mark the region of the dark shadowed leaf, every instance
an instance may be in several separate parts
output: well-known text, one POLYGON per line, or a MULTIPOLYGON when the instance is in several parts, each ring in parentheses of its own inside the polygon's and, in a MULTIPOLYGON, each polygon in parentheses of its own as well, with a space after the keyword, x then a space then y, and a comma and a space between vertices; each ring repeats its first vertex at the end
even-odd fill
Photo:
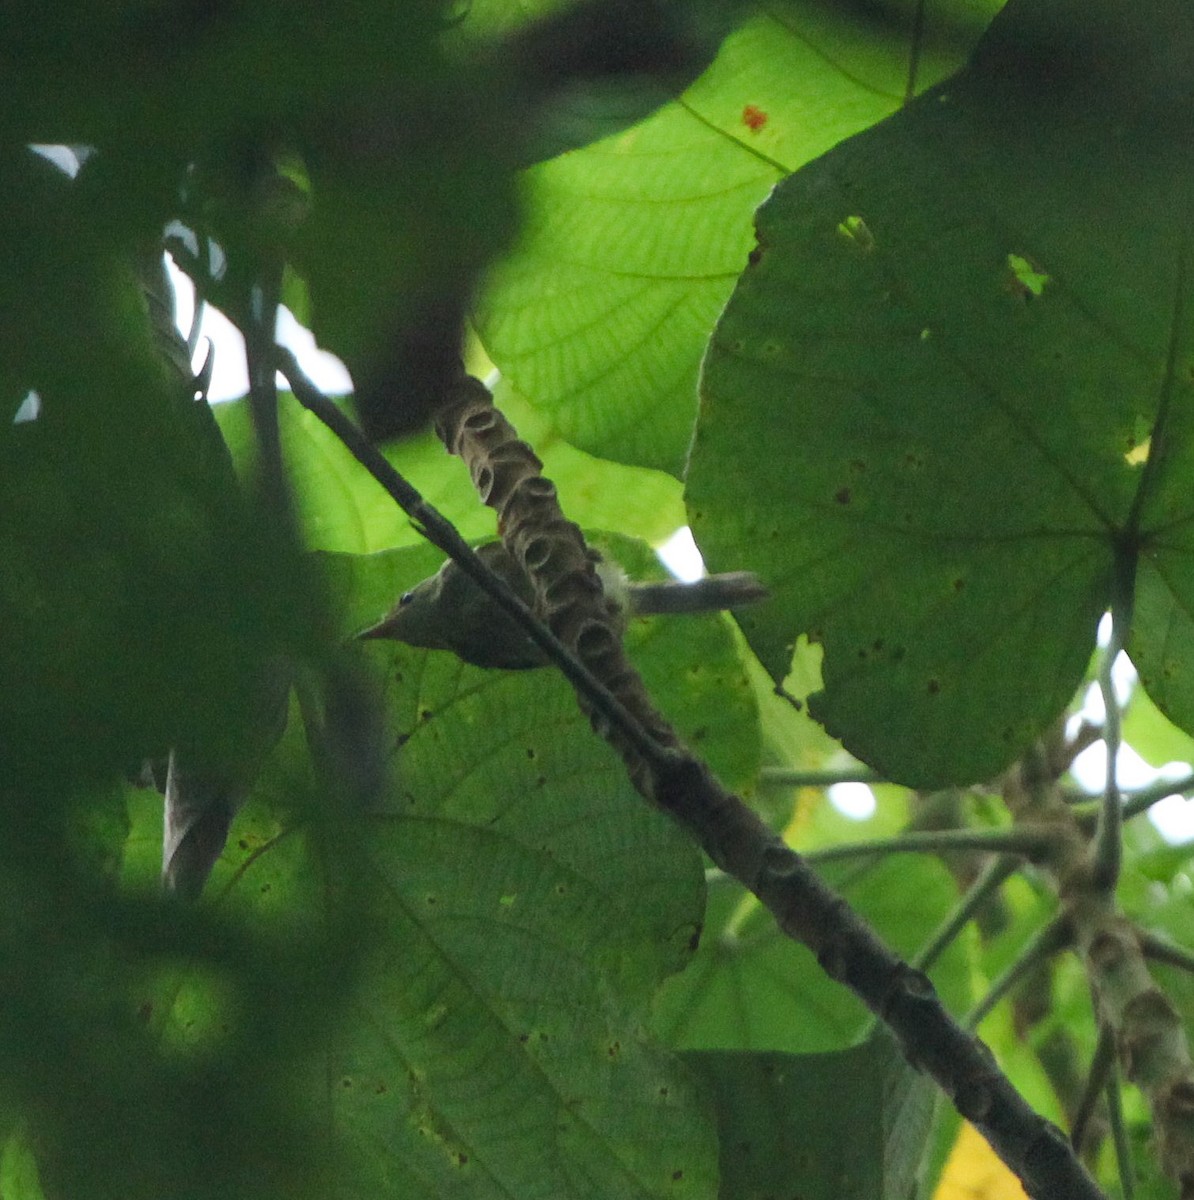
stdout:
POLYGON ((693 1051, 684 1057, 705 1086, 717 1115, 721 1150, 721 1197, 725 1200, 769 1200, 775 1196, 797 1195, 804 1200, 905 1200, 912 1192, 930 1129, 934 1101, 932 1085, 905 1061, 888 1036, 879 1035, 849 1049, 821 1054, 794 1055, 732 1051, 693 1051))
MULTIPOLYGON (((1190 112, 1172 104, 1176 70, 1163 54, 1139 61, 1124 13, 1104 4, 1086 39, 1060 54, 1073 6, 1012 3, 1004 12, 966 71, 790 178, 758 214, 758 247, 720 324, 706 365, 704 410, 693 453, 688 498, 692 526, 713 565, 745 543, 756 547, 754 566, 775 586, 776 601, 745 618, 748 635, 775 678, 783 678, 797 633, 807 630, 825 645, 824 684, 812 710, 851 751, 893 778, 920 786, 987 777, 1015 756, 1068 701, 1085 668, 1115 570, 1129 576, 1140 552, 1138 619, 1132 645, 1146 685, 1172 715, 1189 713, 1180 659, 1188 581, 1190 379, 1185 224, 1190 174, 1176 169, 1194 130, 1190 112)), ((1185 6, 1158 0, 1149 8, 1189 48, 1194 40, 1185 6)))

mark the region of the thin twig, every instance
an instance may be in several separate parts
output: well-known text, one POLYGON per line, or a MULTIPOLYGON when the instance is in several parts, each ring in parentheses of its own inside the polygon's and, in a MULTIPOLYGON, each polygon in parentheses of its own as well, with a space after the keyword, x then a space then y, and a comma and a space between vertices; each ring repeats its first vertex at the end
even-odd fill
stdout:
MULTIPOLYGON (((1163 779, 1131 792, 1120 792, 1123 799, 1121 807, 1123 820, 1128 820, 1140 815, 1159 802, 1175 795, 1188 799, 1194 790, 1194 773, 1170 781, 1163 779)), ((1092 834, 1097 826, 1102 801, 1092 802, 1086 796, 1072 801, 1076 819, 1084 830, 1092 834)))
POLYGON ((1172 966, 1194 974, 1194 953, 1151 932, 1139 928, 1136 934, 1141 950, 1146 959, 1172 966))
POLYGON ((993 859, 986 867, 942 923, 929 941, 911 961, 911 965, 927 972, 940 955, 955 939, 979 910, 1020 866, 1020 859, 1017 855, 1007 854, 993 859))
POLYGON ((872 784, 885 782, 877 772, 859 765, 841 770, 805 770, 794 768, 767 766, 759 770, 759 784, 769 787, 800 787, 823 788, 849 783, 872 784))
POLYGON ((1099 1027, 1099 1036, 1086 1078, 1085 1084, 1074 1115, 1070 1133, 1071 1141, 1076 1153, 1081 1154, 1089 1125, 1099 1099, 1114 1069, 1116 1051, 1114 1030, 1106 1023, 1099 1027))
POLYGON ((1105 1090, 1108 1112, 1108 1121, 1111 1130, 1123 1200, 1134 1200, 1134 1173, 1131 1149, 1122 1107, 1122 1090, 1117 1062, 1113 1059, 1106 1083, 1105 1090))
MULTIPOLYGON (((192 274, 192 284, 194 299, 192 321, 186 340, 189 354, 193 360, 198 347, 206 304, 205 299, 192 274)), ((210 277, 211 265, 210 240, 199 231, 194 231, 199 252, 198 258, 194 260, 194 270, 201 272, 204 279, 210 277)))
POLYGON ((273 354, 275 327, 280 294, 281 269, 280 265, 261 270, 261 278, 251 286, 249 302, 249 318, 244 329, 246 360, 249 382, 249 405, 258 451, 259 481, 268 509, 281 526, 290 527, 291 506, 282 455, 273 354))
POLYGON ((1194 791, 1194 773, 1174 781, 1161 781, 1133 793, 1123 805, 1123 818, 1128 819, 1146 811, 1155 804, 1173 795, 1181 795, 1188 799, 1188 794, 1194 791))
POLYGON ((670 752, 649 737, 616 698, 536 616, 507 583, 487 567, 450 522, 398 473, 354 423, 305 376, 291 352, 282 347, 273 347, 273 364, 286 378, 297 401, 321 420, 388 494, 411 517, 420 533, 455 561, 525 632, 578 688, 614 723, 644 756, 656 762, 662 757, 670 764, 670 752))
POLYGON ((997 1005, 1031 970, 1071 944, 1073 935, 1069 916, 1064 914, 1055 918, 1034 937, 1017 958, 992 985, 984 997, 964 1019, 964 1025, 968 1028, 975 1029, 997 1005))
POLYGON ((1103 739, 1106 751, 1106 781, 1092 856, 1092 869, 1095 886, 1106 893, 1114 892, 1122 865, 1122 799, 1118 784, 1118 758, 1121 742, 1122 716, 1113 678, 1114 665, 1124 647, 1131 616, 1131 601, 1127 583, 1120 583, 1125 569, 1116 568, 1116 591, 1123 593, 1114 597, 1111 610, 1112 630, 1100 664, 1098 680, 1104 703, 1103 739))
POLYGON ((974 851, 1017 855, 1023 858, 1035 859, 1047 854, 1054 844, 1054 839, 1048 832, 1040 829, 1020 828, 1007 830, 937 830, 907 833, 889 838, 856 842, 806 853, 803 857, 810 863, 820 863, 871 854, 879 855, 912 852, 974 851))

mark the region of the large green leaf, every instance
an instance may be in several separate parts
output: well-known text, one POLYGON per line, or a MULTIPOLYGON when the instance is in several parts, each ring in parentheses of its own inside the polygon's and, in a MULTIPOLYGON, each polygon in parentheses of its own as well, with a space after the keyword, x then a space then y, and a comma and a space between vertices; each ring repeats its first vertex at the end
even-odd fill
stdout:
POLYGON ((725 1200, 766 1200, 779 1195, 797 1195, 804 1200, 904 1200, 913 1193, 931 1123, 934 1093, 931 1083, 907 1063, 889 1037, 881 1034, 847 1050, 807 1055, 759 1054, 731 1051, 689 1052, 685 1057, 707 1089, 718 1117, 722 1173, 720 1195, 725 1200))
MULTIPOLYGON (((517 251, 494 271, 479 308, 478 328, 490 356, 528 399, 551 412, 563 434, 578 447, 606 457, 681 472, 695 414, 697 373, 704 345, 750 249, 750 215, 779 177, 897 108, 907 80, 912 4, 897 16, 797 0, 770 6, 727 40, 715 64, 684 96, 628 131, 534 168, 526 174, 527 224, 517 251)), ((936 5, 928 27, 940 36, 923 55, 922 76, 939 77, 981 26, 980 5, 936 5), (943 12, 949 15, 944 34, 936 23, 943 12)))
MULTIPOLYGON (((781 935, 769 914, 732 882, 721 878, 711 889, 704 937, 691 968, 666 982, 655 1003, 655 1027, 669 1042, 687 1049, 734 1049, 803 1052, 839 1049, 862 1037, 871 1019, 863 1004, 825 976, 808 950, 781 935)), ((843 882, 843 893, 898 953, 909 956, 926 943, 957 897, 956 886, 940 863, 921 856, 894 856, 849 880, 855 866, 826 873, 834 883, 843 882)), ((948 1006, 963 1011, 971 1001, 971 984, 964 946, 956 942, 933 969, 932 975, 948 1006)))
MULTIPOLYGON (((711 345, 687 495, 693 531, 713 566, 754 546, 753 565, 774 585, 775 602, 743 619, 750 639, 775 679, 783 678, 797 633, 808 630, 824 644, 824 688, 812 710, 853 753, 890 776, 919 786, 988 777, 1016 755, 1066 705, 1087 664, 1098 619, 1137 551, 1144 550, 1134 651, 1153 696, 1179 721, 1192 715, 1183 683, 1161 659, 1166 637, 1178 661, 1187 631, 1190 415, 1185 257, 1189 173, 1178 169, 1193 131, 1189 110, 1171 105, 1180 81, 1164 54, 1147 56, 1130 17, 1108 2, 1089 14, 1057 0, 1009 4, 965 71, 882 124, 839 147, 785 182, 758 215, 758 245, 711 345)), ((1149 18, 1172 32, 1166 45, 1194 49, 1189 11, 1175 0, 1153 0, 1149 18)))
MULTIPOLYGON (((615 755, 593 735, 568 686, 554 672, 490 673, 463 665, 451 655, 371 644, 387 715, 391 782, 384 804, 337 827, 341 852, 330 857, 316 791, 308 808, 293 801, 313 786, 293 729, 251 807, 241 816, 208 888, 211 910, 264 930, 292 928, 297 919, 360 927, 360 954, 348 1011, 328 1033, 312 1071, 325 1081, 325 1121, 346 1164, 336 1194, 356 1197, 712 1196, 716 1178, 712 1130, 684 1067, 643 1033, 646 1005, 660 979, 686 964, 701 924, 703 884, 697 848, 666 817, 649 809, 630 787, 615 755)), ((327 561, 334 592, 351 626, 427 569, 428 554, 421 550, 327 561)), ((155 1013, 155 1027, 168 1044, 203 1047, 218 1025, 206 978, 168 978, 172 999, 155 1013)), ((143 853, 154 845, 154 826, 140 823, 143 853)))

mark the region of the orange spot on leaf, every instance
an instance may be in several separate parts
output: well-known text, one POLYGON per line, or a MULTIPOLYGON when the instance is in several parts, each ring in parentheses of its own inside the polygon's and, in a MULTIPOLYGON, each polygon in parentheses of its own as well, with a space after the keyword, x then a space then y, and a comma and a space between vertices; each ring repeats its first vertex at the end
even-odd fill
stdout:
POLYGON ((742 121, 751 131, 756 133, 764 127, 768 120, 768 114, 756 106, 747 104, 742 111, 742 121))

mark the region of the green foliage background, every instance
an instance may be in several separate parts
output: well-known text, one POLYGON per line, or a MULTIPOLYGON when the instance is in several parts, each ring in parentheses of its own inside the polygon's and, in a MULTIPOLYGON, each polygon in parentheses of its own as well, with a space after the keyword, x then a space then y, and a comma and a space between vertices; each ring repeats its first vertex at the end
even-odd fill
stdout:
MULTIPOLYGON (((833 768, 860 760, 896 784, 929 789, 988 781, 1062 713, 1084 681, 1102 611, 1135 587, 1130 650, 1141 676, 1126 728, 1150 762, 1192 758, 1189 234, 1194 20, 1181 0, 1025 0, 831 5, 814 0, 669 11, 692 51, 678 75, 531 86, 502 40, 561 3, 335 0, 302 17, 277 0, 209 13, 189 5, 65 4, 0 18, 7 98, 0 120, 0 777, 3 1006, 0 1010, 0 1192, 2 1197, 756 1197, 795 1177, 802 1195, 906 1196, 914 1178, 930 1188, 953 1129, 864 1013, 738 889, 712 876, 683 832, 643 804, 554 673, 483 673, 446 655, 347 642, 438 563, 406 519, 315 419, 283 395, 278 420, 299 539, 279 537, 257 492, 258 445, 247 399, 210 412, 178 392, 145 304, 143 271, 176 219, 221 250, 208 296, 254 335, 264 279, 278 279, 326 346, 362 364, 416 324, 428 296, 468 296, 500 404, 539 452, 569 515, 639 575, 657 571, 649 547, 689 520, 711 568, 758 570, 774 597, 742 621, 635 622, 627 643, 659 705, 721 776, 807 849, 897 832, 918 812, 915 793, 890 785, 868 823, 847 823, 818 792, 766 789, 762 767, 833 768), (129 780, 176 745, 242 746, 258 671, 280 654, 302 665, 289 721, 196 908, 160 900, 161 800, 129 780), (376 698, 383 799, 366 807, 316 735, 334 678, 376 698), (26 147, 45 143, 98 148, 73 182, 26 147), (811 720, 773 692, 811 691, 811 720), (32 390, 38 419, 12 420, 32 390)), ((958 898, 958 876, 935 858, 894 858, 826 872, 894 947, 913 956, 958 898)), ((1048 887, 1030 873, 1006 890, 1003 928, 968 932, 934 965, 933 980, 954 1012, 966 1012, 1051 909, 1048 887)), ((1058 1027, 1094 1044, 1076 971, 1051 978, 1051 1020, 1026 1032, 998 1013, 983 1031, 1035 1105, 1056 1119, 1065 1105, 1044 1062, 1058 1027)), ((1188 853, 1131 828, 1121 901, 1147 925, 1190 942, 1188 853)), ((471 539, 494 533, 462 470, 428 433, 386 448, 393 462, 471 539)), ((993 827, 1004 818, 971 797, 966 819, 993 827)), ((1166 981, 1187 1015, 1194 997, 1185 978, 1166 981)))

